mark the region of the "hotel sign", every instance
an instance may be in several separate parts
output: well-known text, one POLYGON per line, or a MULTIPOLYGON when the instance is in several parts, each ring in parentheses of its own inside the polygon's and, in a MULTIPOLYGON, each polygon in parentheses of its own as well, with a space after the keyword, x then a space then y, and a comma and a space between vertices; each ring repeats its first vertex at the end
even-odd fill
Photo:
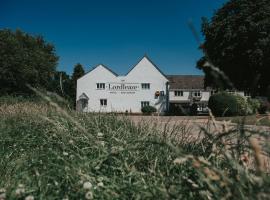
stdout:
POLYGON ((108 91, 110 91, 110 93, 114 93, 118 92, 125 93, 134 93, 140 89, 140 84, 138 83, 108 83, 106 88, 107 88, 108 91))

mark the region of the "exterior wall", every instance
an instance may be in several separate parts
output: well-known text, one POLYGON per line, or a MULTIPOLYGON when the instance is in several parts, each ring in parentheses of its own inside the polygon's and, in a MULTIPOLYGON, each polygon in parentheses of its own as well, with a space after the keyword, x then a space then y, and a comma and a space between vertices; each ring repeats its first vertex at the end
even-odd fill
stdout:
POLYGON ((180 89, 174 90, 173 89, 169 91, 169 101, 172 102, 180 102, 178 103, 185 102, 191 102, 193 95, 192 97, 192 92, 195 91, 200 91, 201 93, 201 97, 200 101, 197 102, 204 102, 209 100, 211 93, 210 91, 194 90, 195 89, 187 90, 182 90, 180 89), (174 91, 183 91, 183 96, 175 96, 174 91))
POLYGON ((200 101, 207 101, 208 102, 211 95, 211 91, 203 91, 202 93, 202 97, 200 101))
MULTIPOLYGON (((198 110, 202 111, 205 110, 211 95, 211 90, 207 89, 206 90, 198 89, 168 89, 168 80, 150 60, 145 56, 141 61, 124 76, 119 76, 115 74, 109 69, 102 65, 99 65, 95 68, 77 80, 77 96, 76 94, 77 107, 79 111, 88 112, 130 112, 137 113, 141 112, 141 101, 148 101, 150 105, 156 107, 157 111, 161 113, 166 111, 169 107, 169 103, 176 104, 182 104, 187 106, 195 102, 199 105, 198 110), (107 99, 107 106, 100 106, 100 99, 107 99), (97 83, 105 83, 105 89, 97 89, 97 83), (150 89, 143 89, 141 85, 143 83, 150 83, 150 89), (192 93, 196 91, 201 91, 201 97, 194 97, 192 93), (164 96, 156 97, 155 93, 158 91, 164 91, 164 96), (174 91, 183 91, 183 96, 175 96, 174 91)), ((235 93, 245 97, 245 93, 241 91, 230 92, 235 93)))
POLYGON ((177 91, 183 91, 183 96, 175 96, 175 90, 170 90, 169 93, 169 101, 189 101, 190 92, 189 91, 179 90, 177 91))
POLYGON ((148 59, 144 57, 126 76, 117 76, 115 75, 105 67, 101 65, 98 66, 94 69, 84 76, 77 80, 77 101, 79 100, 79 96, 85 93, 89 99, 88 102, 88 107, 83 111, 88 112, 122 112, 129 111, 136 113, 141 112, 141 101, 149 101, 151 106, 157 107, 158 112, 165 112, 166 108, 166 84, 168 81, 159 71, 148 59), (108 88, 113 85, 119 85, 123 84, 136 87, 136 89, 132 90, 119 89, 115 90, 108 88), (150 89, 143 90, 141 87, 141 83, 150 83, 150 89), (96 88, 96 83, 105 83, 105 89, 101 90, 96 88), (164 91, 165 96, 157 98, 155 96, 156 91, 164 91), (107 106, 100 106, 100 99, 107 99, 107 106))

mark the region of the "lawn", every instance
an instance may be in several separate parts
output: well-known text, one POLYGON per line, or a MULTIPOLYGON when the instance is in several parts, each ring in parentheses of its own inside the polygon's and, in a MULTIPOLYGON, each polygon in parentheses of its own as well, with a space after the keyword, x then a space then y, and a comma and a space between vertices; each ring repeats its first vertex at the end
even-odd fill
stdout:
POLYGON ((190 134, 183 124, 171 129, 158 130, 152 125, 145 123, 136 124, 125 117, 120 118, 110 114, 106 115, 77 113, 61 106, 45 96, 43 101, 1 101, 0 112, 0 199, 124 199, 268 199, 270 194, 270 184, 269 169, 264 162, 268 155, 269 146, 258 142, 252 134, 260 134, 267 142, 269 133, 253 133, 245 130, 240 126, 227 132, 222 131, 218 134, 213 134, 203 127, 200 137, 195 140, 189 140, 186 134, 190 134))

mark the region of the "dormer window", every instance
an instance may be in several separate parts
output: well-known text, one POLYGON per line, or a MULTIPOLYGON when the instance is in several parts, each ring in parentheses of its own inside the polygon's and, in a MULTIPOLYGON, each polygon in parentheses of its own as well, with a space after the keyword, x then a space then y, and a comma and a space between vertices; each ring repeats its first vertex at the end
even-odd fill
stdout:
POLYGON ((96 88, 100 90, 104 90, 105 88, 105 83, 97 83, 96 86, 96 88))
POLYGON ((174 91, 174 95, 177 96, 183 96, 183 91, 174 91))
POLYGON ((141 87, 143 90, 147 90, 150 89, 150 83, 143 83, 142 82, 141 87))

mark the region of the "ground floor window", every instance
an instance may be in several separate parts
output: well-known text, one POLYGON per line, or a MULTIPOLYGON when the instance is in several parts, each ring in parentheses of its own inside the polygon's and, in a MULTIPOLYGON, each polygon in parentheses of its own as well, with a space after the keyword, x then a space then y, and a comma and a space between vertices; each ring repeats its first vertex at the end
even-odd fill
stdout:
POLYGON ((100 99, 100 106, 107 106, 107 99, 100 99))
POLYGON ((144 106, 149 106, 150 105, 149 101, 141 101, 141 108, 146 107, 144 106))

